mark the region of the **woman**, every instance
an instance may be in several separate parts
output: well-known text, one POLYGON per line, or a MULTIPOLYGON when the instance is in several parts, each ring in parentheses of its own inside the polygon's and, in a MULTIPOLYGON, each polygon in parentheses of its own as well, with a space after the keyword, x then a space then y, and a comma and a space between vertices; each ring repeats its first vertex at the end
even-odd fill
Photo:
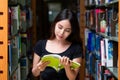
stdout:
POLYGON ((32 72, 34 76, 39 76, 43 79, 41 80, 76 80, 77 74, 78 76, 79 68, 75 69, 71 69, 70 67, 71 61, 75 61, 76 62, 81 63, 82 57, 82 48, 80 36, 80 32, 79 25, 76 14, 72 12, 72 11, 68 9, 65 9, 59 13, 55 19, 51 27, 51 34, 50 38, 46 40, 42 40, 38 41, 34 48, 34 54, 33 65, 32 72), (60 59, 60 63, 64 66, 64 69, 63 69, 58 72, 57 72, 52 68, 46 66, 50 63, 48 62, 44 62, 40 61, 41 57, 47 54, 57 54, 63 57, 60 59))

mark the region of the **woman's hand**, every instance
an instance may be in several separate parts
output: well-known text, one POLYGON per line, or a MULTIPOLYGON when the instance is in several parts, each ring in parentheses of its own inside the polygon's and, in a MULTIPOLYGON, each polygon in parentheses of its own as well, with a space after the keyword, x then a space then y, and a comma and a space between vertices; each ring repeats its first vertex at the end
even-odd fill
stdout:
POLYGON ((63 68, 70 68, 71 62, 71 61, 68 57, 64 56, 60 59, 60 63, 65 67, 63 68))
POLYGON ((50 62, 48 61, 41 61, 37 64, 37 68, 41 71, 44 71, 46 67, 50 62))
POLYGON ((35 52, 34 54, 33 65, 32 72, 34 76, 39 76, 41 71, 44 71, 46 67, 50 62, 46 61, 47 62, 40 61, 40 56, 38 56, 35 52))
MULTIPOLYGON (((66 74, 69 80, 75 80, 76 77, 79 71, 79 68, 75 69, 71 69, 70 67, 72 64, 72 59, 71 61, 68 57, 64 56, 60 59, 60 63, 64 66, 66 74)), ((80 58, 75 58, 77 59, 73 59, 73 61, 80 62, 80 58)))

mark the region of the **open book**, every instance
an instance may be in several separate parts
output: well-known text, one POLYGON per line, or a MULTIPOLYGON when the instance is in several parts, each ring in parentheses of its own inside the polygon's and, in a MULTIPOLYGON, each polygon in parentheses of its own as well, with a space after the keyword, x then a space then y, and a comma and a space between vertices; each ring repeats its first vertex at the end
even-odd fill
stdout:
MULTIPOLYGON (((50 61, 50 64, 49 62, 48 66, 53 68, 57 71, 60 71, 58 70, 65 68, 60 64, 60 60, 58 60, 62 57, 60 55, 54 54, 47 54, 49 55, 45 55, 40 59, 43 61, 50 61)), ((80 64, 76 62, 72 61, 72 63, 70 67, 71 67, 71 69, 79 68, 80 66, 80 64)))

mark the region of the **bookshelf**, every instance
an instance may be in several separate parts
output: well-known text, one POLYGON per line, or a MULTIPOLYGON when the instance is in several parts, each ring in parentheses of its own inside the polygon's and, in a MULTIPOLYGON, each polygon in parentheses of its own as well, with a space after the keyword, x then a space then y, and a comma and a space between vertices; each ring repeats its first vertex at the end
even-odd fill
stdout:
POLYGON ((86 54, 85 52, 86 60, 86 74, 88 74, 89 78, 93 80, 109 80, 107 79, 118 80, 119 78, 119 32, 118 26, 119 26, 118 20, 119 21, 118 17, 119 0, 108 1, 108 2, 103 1, 99 2, 98 0, 94 1, 89 0, 85 0, 85 9, 86 7, 85 14, 85 42, 86 54))
POLYGON ((31 52, 32 42, 32 32, 30 32, 32 27, 32 14, 31 5, 31 1, 27 0, 18 0, 12 1, 14 0, 9 0, 8 3, 7 7, 8 7, 8 35, 7 33, 8 37, 8 52, 7 57, 8 55, 8 79, 11 80, 23 80, 27 79, 27 76, 29 72, 29 62, 32 51, 31 52))
POLYGON ((7 14, 8 10, 7 12, 8 6, 7 8, 8 3, 7 0, 0 0, 0 79, 3 80, 8 80, 8 76, 7 78, 8 74, 8 61, 7 60, 8 58, 7 53, 8 55, 7 50, 8 52, 7 47, 7 40, 8 40, 7 36, 8 32, 7 33, 8 28, 7 30, 8 23, 7 25, 8 21, 8 15, 7 17, 8 12, 7 14))
MULTIPOLYGON (((1 50, 0 57, 0 80, 8 80, 8 60, 7 62, 8 58, 8 26, 7 28, 8 24, 7 25, 8 21, 8 17, 7 14, 8 10, 7 12, 8 8, 8 0, 0 0, 0 36, 1 34, 0 39, 0 52, 1 50), (3 66, 4 64, 4 68, 3 66)), ((80 34, 84 34, 85 24, 84 25, 85 20, 83 20, 84 18, 83 16, 85 15, 84 12, 85 12, 84 1, 82 0, 80 0, 80 9, 81 13, 79 14, 83 17, 81 17, 80 21, 82 25, 80 25, 82 29, 81 30, 82 33, 80 34)), ((118 69, 116 70, 116 67, 115 69, 111 68, 107 68, 110 69, 111 73, 115 70, 115 71, 118 71, 118 80, 120 79, 120 63, 119 63, 118 64, 118 69)), ((109 37, 113 40, 114 39, 116 43, 118 41, 118 55, 120 52, 120 47, 119 49, 120 45, 120 41, 119 43, 120 38, 119 36, 118 39, 119 40, 109 37)), ((84 62, 83 65, 81 69, 84 72, 84 62)), ((118 62, 120 62, 120 60, 119 55, 118 56, 118 62)), ((84 35, 82 35, 83 40, 84 42, 84 35)), ((35 10, 35 6, 33 6, 34 11, 35 10)), ((120 4, 119 6, 119 12, 120 10, 120 4)), ((35 18, 35 13, 34 15, 34 20, 35 18)), ((118 33, 119 35, 120 36, 120 33, 118 33)), ((34 1, 36 0, 31 0, 34 1)), ((33 4, 35 5, 34 2, 33 4)), ((119 20, 120 22, 120 17, 119 20)), ((120 32, 120 27, 119 30, 120 32)), ((84 75, 84 73, 82 74, 84 75)), ((120 13, 119 14, 120 16, 120 13)), ((119 24, 120 26, 120 23, 119 24)), ((115 75, 116 77, 116 74, 115 75)))
POLYGON ((30 0, 28 1, 29 0, 24 1, 26 0, 0 0, 0 80, 25 80, 27 77, 29 66, 29 60, 28 62, 29 53, 31 46, 31 34, 29 33, 29 29, 30 29, 32 25, 31 22, 32 19, 31 18, 30 8, 28 3, 30 3, 30 0), (25 13, 25 10, 28 10, 29 14, 29 16, 28 17, 28 13, 25 13), (24 9, 22 8, 25 7, 27 8, 24 9), (26 3, 27 3, 27 7, 26 7, 26 3), (12 11, 13 9, 13 13, 12 11), (19 13, 20 11, 20 15, 19 13), (27 18, 26 16, 27 14, 27 18), (20 4, 22 5, 19 5, 20 4))

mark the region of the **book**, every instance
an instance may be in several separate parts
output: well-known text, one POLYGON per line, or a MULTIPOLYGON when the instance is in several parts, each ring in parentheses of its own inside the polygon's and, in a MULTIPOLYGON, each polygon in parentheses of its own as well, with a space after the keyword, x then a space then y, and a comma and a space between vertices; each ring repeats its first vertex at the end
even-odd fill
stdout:
POLYGON ((103 39, 100 41, 100 48, 101 60, 101 65, 104 66, 105 66, 106 62, 106 58, 105 54, 106 56, 105 51, 105 43, 103 39))
POLYGON ((26 80, 28 74, 28 70, 29 68, 28 65, 29 65, 28 62, 29 64, 28 59, 27 57, 21 57, 20 64, 20 70, 21 76, 21 80, 26 80))
MULTIPOLYGON (((41 59, 41 61, 50 61, 50 63, 46 66, 54 68, 57 72, 58 71, 64 68, 63 65, 60 64, 60 60, 61 56, 56 54, 47 54, 49 55, 44 55, 41 59)), ((70 67, 72 68, 70 69, 75 69, 80 67, 80 63, 79 63, 72 61, 72 63, 70 67)))
MULTIPOLYGON (((105 45, 105 49, 106 61, 106 66, 109 67, 113 67, 113 43, 106 38, 104 38, 105 45)), ((117 57, 116 56, 116 58, 117 58, 117 57)))
POLYGON ((18 66, 13 72, 11 76, 9 77, 11 77, 10 80, 21 80, 21 79, 20 75, 21 77, 20 69, 20 64, 16 65, 18 66))

